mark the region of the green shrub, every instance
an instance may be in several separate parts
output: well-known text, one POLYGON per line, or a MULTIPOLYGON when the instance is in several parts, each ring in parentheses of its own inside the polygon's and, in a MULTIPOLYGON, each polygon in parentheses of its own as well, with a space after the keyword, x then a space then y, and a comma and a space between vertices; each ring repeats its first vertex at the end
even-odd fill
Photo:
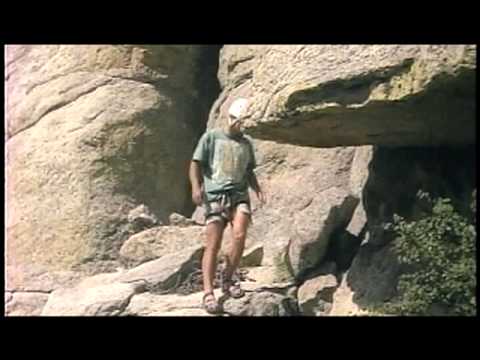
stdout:
POLYGON ((417 221, 407 221, 398 215, 394 215, 393 229, 397 235, 393 246, 398 256, 399 263, 406 269, 399 278, 398 289, 398 297, 384 307, 384 311, 395 314, 406 315, 431 315, 436 307, 444 310, 448 315, 476 315, 476 300, 475 296, 476 282, 476 227, 455 210, 449 199, 440 198, 433 202, 433 207, 430 214, 417 221))

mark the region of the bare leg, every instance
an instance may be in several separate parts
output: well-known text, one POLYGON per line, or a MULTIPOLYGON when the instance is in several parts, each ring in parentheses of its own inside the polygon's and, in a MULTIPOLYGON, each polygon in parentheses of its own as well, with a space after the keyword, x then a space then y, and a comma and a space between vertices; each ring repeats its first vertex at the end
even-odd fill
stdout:
POLYGON ((250 220, 250 215, 245 213, 241 211, 235 211, 232 223, 232 232, 233 238, 232 245, 230 253, 228 257, 228 265, 226 269, 225 274, 226 279, 230 279, 237 268, 244 250, 247 231, 250 220))
POLYGON ((213 283, 215 275, 216 269, 217 255, 221 245, 223 233, 225 227, 225 223, 220 221, 215 221, 210 223, 206 227, 206 231, 207 241, 203 256, 202 263, 202 267, 204 290, 205 293, 213 292, 213 283))

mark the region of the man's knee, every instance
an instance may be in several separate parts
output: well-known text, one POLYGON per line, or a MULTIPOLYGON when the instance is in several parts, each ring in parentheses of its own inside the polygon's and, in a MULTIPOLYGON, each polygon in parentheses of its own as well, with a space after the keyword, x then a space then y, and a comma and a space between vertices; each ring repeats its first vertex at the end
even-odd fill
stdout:
POLYGON ((238 242, 242 242, 245 241, 246 235, 246 229, 234 229, 233 233, 233 237, 234 241, 238 242))
POLYGON ((220 222, 213 222, 207 225, 206 238, 206 243, 205 250, 212 252, 218 252, 219 251, 222 239, 224 227, 224 224, 220 222))
POLYGON ((236 210, 235 215, 233 230, 233 238, 237 241, 241 241, 245 240, 247 233, 247 229, 249 225, 251 218, 251 214, 249 204, 245 203, 242 203, 237 206, 236 210))

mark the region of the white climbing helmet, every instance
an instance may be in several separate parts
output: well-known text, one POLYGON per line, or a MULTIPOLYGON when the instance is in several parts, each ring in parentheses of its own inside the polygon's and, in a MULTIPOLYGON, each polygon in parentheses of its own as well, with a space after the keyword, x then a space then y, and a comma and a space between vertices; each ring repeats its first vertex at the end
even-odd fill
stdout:
POLYGON ((239 98, 234 101, 233 102, 229 108, 228 112, 229 116, 229 122, 230 124, 234 124, 237 120, 244 116, 248 106, 248 100, 245 98, 239 98))

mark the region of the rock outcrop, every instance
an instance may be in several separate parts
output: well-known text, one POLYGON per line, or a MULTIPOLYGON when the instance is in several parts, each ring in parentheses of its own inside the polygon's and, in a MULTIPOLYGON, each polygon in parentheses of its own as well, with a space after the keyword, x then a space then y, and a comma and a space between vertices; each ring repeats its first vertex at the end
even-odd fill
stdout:
POLYGON ((246 125, 246 131, 255 137, 279 142, 320 147, 363 145, 372 144, 393 146, 471 144, 475 143, 475 103, 476 45, 262 45, 258 46, 225 46, 221 53, 220 79, 225 91, 213 108, 215 114, 224 111, 233 97, 241 95, 254 99, 246 125))
MULTIPOLYGON (((211 49, 201 46, 148 45, 143 46, 97 45, 13 45, 6 48, 7 181, 6 194, 8 204, 6 257, 8 268, 17 280, 28 281, 30 271, 24 268, 34 265, 37 272, 48 272, 77 270, 93 273, 116 270, 120 245, 137 230, 135 226, 147 227, 166 222, 172 212, 184 213, 191 209, 186 172, 195 141, 204 125, 211 95, 204 93, 205 86, 202 82, 214 66, 202 67, 202 57, 211 49), (150 211, 149 219, 143 219, 129 212, 144 204, 150 211), (145 220, 147 224, 136 224, 145 220)), ((12 291, 22 284, 6 284, 12 291)))

